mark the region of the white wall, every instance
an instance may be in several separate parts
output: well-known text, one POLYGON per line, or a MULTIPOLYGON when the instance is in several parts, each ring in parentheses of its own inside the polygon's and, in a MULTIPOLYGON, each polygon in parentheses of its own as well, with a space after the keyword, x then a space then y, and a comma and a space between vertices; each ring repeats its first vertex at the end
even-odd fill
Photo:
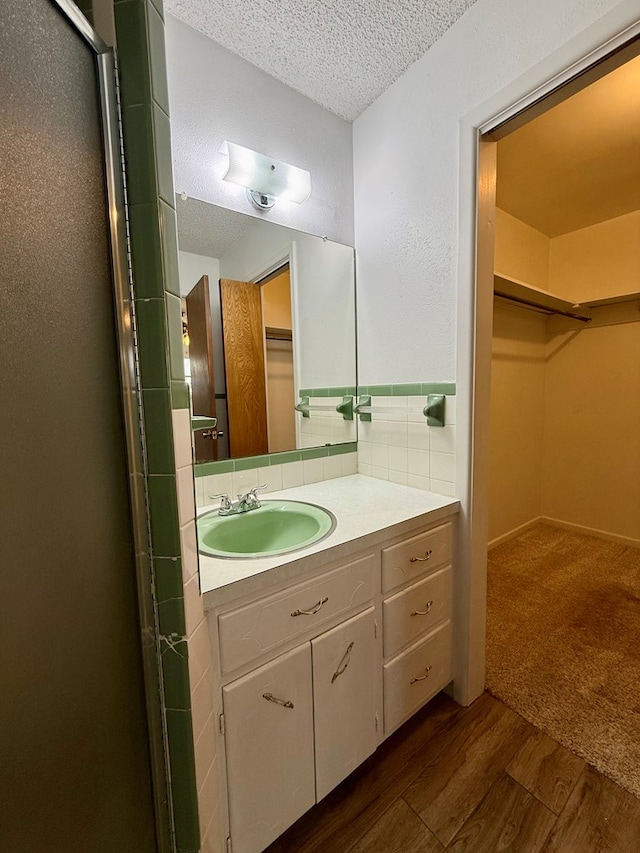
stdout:
POLYGON ((534 73, 531 69, 611 9, 620 8, 618 20, 610 22, 612 36, 624 21, 630 25, 638 15, 637 4, 610 0, 540 0, 534 4, 524 0, 478 0, 439 41, 354 122, 355 223, 358 291, 359 377, 364 384, 454 379, 456 375, 456 303, 458 263, 460 123, 519 77, 523 83, 511 86, 513 101, 605 40, 600 34, 582 40, 555 60, 557 67, 534 73))
POLYGON ((176 192, 187 192, 190 196, 345 243, 353 245, 353 202, 352 125, 326 110, 170 15, 166 15, 166 46, 176 192), (221 180, 226 159, 218 150, 225 139, 311 171, 312 195, 301 205, 280 202, 269 212, 262 214, 250 207, 243 189, 221 180))
POLYGON ((491 447, 489 493, 489 529, 488 538, 490 542, 541 516, 544 411, 545 406, 546 320, 544 316, 513 306, 496 298, 494 306, 494 325, 491 394, 491 447))

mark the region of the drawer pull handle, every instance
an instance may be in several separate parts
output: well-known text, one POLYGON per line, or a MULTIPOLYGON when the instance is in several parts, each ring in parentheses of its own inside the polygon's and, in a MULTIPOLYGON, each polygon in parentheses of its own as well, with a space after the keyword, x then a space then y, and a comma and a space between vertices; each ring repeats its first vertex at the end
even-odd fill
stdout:
POLYGON ((430 672, 432 668, 431 666, 428 666, 425 671, 425 675, 417 677, 413 677, 410 682, 410 684, 412 684, 425 680, 429 677, 430 672))
POLYGON ((432 555, 433 551, 431 549, 426 552, 425 556, 421 557, 417 556, 414 556, 410 558, 410 562, 424 562, 429 560, 432 555))
POLYGON ((354 645, 354 641, 352 641, 347 648, 342 658, 338 667, 334 673, 331 682, 333 684, 337 678, 345 672, 350 662, 351 654, 354 645))
POLYGON ((293 618, 294 617, 302 615, 313 615, 317 613, 328 600, 328 597, 324 597, 315 605, 311 609, 307 610, 298 609, 290 613, 293 618))
POLYGON ((270 693, 262 694, 264 699, 277 704, 285 708, 291 709, 295 708, 292 702, 287 700, 287 701, 278 698, 274 696, 270 693))
POLYGON ((413 616, 419 615, 422 616, 428 615, 433 605, 433 600, 427 602, 424 610, 415 610, 411 611, 410 615, 413 616))

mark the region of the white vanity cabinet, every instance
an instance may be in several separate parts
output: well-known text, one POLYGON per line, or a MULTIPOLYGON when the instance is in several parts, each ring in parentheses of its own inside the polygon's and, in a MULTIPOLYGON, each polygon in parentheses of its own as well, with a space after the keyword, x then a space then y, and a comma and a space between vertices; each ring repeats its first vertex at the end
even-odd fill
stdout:
POLYGON ((363 612, 223 687, 223 703, 230 827, 233 853, 259 853, 310 807, 323 797, 373 752, 377 745, 379 655, 374 607, 363 612))
POLYGON ((228 808, 227 850, 237 853, 260 853, 308 809, 326 795, 375 751, 380 742, 452 680, 454 570, 452 563, 452 521, 455 508, 430 524, 380 532, 338 552, 348 556, 303 561, 295 572, 286 570, 249 586, 252 591, 236 597, 227 593, 223 601, 208 610, 209 626, 219 690, 214 700, 220 716, 221 769, 228 808))

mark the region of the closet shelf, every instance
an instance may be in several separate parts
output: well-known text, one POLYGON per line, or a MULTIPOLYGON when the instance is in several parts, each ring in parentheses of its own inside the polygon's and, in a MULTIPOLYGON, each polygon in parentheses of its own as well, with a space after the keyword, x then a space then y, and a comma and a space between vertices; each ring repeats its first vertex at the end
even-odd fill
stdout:
POLYGON ((577 304, 548 292, 535 287, 494 273, 494 291, 495 295, 528 307, 548 313, 556 314, 587 323, 592 319, 584 313, 589 303, 577 304))

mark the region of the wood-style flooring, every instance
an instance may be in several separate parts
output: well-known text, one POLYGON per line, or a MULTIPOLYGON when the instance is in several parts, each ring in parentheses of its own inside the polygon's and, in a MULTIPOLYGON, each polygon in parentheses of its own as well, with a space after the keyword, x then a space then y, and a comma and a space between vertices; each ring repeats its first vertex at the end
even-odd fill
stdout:
POLYGON ((267 849, 270 853, 444 853, 587 853, 640 853, 640 801, 533 726, 486 692, 468 708, 462 708, 441 693, 390 738, 357 770, 267 849))

